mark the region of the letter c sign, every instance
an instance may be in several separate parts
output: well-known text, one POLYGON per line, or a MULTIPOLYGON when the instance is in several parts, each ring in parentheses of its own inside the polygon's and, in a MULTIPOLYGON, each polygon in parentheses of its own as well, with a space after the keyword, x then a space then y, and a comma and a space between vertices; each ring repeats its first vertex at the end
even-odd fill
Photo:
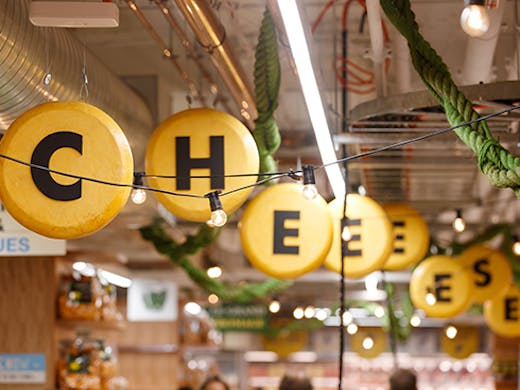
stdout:
POLYGON ((125 204, 131 188, 111 186, 51 172, 60 171, 73 175, 99 179, 103 181, 132 184, 133 176, 133 160, 129 144, 121 129, 114 120, 98 108, 82 102, 48 102, 32 108, 14 121, 0 142, 0 153, 25 162, 31 162, 33 167, 23 166, 15 162, 0 157, 0 196, 7 210, 20 223, 31 230, 48 237, 65 239, 81 237, 101 229, 117 215, 125 204), (40 169, 34 166, 38 166, 52 170, 40 169))

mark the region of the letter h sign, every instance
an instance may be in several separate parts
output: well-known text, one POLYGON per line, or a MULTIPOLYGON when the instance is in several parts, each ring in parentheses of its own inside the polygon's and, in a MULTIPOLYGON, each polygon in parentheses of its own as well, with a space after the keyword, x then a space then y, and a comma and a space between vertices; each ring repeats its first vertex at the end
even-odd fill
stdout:
POLYGON ((224 182, 224 136, 210 136, 210 156, 206 158, 191 158, 190 149, 190 137, 176 137, 176 190, 191 190, 191 181, 190 177, 191 169, 204 168, 209 169, 211 177, 211 189, 222 189, 225 187, 224 182))

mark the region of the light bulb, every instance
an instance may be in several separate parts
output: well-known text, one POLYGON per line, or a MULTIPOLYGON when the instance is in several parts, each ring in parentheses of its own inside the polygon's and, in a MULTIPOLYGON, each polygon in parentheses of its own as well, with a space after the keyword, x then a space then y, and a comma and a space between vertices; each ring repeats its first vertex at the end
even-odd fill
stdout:
POLYGON ((368 336, 364 338, 362 342, 362 345, 365 350, 369 350, 373 348, 374 346, 374 340, 370 337, 368 336))
POLYGON ((220 227, 224 225, 227 221, 227 214, 221 209, 217 209, 219 210, 212 211, 210 220, 208 221, 208 225, 214 227, 220 227))
POLYGON ((343 317, 343 324, 347 325, 352 323, 353 319, 353 318, 352 314, 348 311, 345 311, 343 314, 342 319, 343 317))
POLYGON ((385 314, 385 310, 382 306, 378 305, 375 309, 374 311, 374 315, 378 318, 383 318, 385 314))
POLYGON ((463 218, 462 217, 461 210, 457 210, 456 213, 456 217, 453 222, 452 225, 454 231, 458 233, 460 233, 464 231, 466 227, 466 224, 463 218))
POLYGON ((304 311, 303 308, 299 307, 296 307, 293 312, 293 317, 296 319, 302 319, 304 315, 304 311))
POLYGON ((211 304, 215 304, 219 302, 219 297, 215 294, 210 294, 208 297, 208 302, 211 304))
POLYGON ((327 311, 323 309, 320 309, 319 311, 318 309, 315 315, 315 316, 318 320, 323 321, 328 317, 327 311))
POLYGON ((213 279, 215 279, 219 278, 222 274, 222 269, 218 266, 215 266, 208 268, 206 272, 209 277, 213 279))
POLYGON ((341 237, 343 241, 347 242, 351 240, 352 238, 352 234, 350 229, 348 225, 345 225, 342 230, 341 237))
POLYGON ((484 1, 474 1, 470 0, 469 3, 463 10, 460 17, 460 22, 461 26, 465 33, 472 37, 480 37, 488 31, 490 23, 488 14, 484 6, 484 1))
POLYGON ((358 326, 354 323, 352 323, 348 325, 346 330, 348 334, 352 335, 356 334, 358 330, 358 326))
POLYGON ((513 244, 512 249, 514 254, 518 256, 520 256, 520 241, 519 239, 516 235, 512 237, 513 239, 513 244))
POLYGON ((314 317, 315 311, 314 307, 312 306, 307 306, 305 309, 304 314, 305 318, 309 319, 314 317))
POLYGON ((146 200, 147 195, 144 189, 138 188, 139 189, 134 189, 131 194, 131 198, 133 203, 138 205, 143 204, 146 200))
POLYGON ((280 311, 281 307, 281 305, 279 301, 277 300, 272 300, 269 305, 269 311, 272 313, 277 313, 280 311))
POLYGON ((413 314, 410 319, 410 325, 413 327, 419 327, 422 321, 419 315, 415 314, 413 314))
POLYGON ((445 331, 446 336, 450 339, 454 339, 457 336, 458 332, 457 328, 455 326, 451 325, 447 327, 445 331))
POLYGON ((317 197, 318 193, 318 191, 315 185, 316 184, 304 184, 303 187, 302 192, 305 199, 310 200, 314 199, 317 197))
POLYGON ((436 301, 436 298, 434 294, 430 292, 428 294, 427 292, 425 299, 427 304, 431 306, 435 305, 436 301))

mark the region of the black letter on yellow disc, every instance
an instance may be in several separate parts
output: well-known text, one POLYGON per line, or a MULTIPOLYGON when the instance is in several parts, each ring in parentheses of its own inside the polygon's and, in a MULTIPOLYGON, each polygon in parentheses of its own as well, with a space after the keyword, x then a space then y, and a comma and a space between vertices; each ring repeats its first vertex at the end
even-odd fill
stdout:
POLYGON ((284 238, 288 236, 293 237, 298 237, 298 229, 293 229, 285 228, 285 219, 300 220, 300 211, 286 211, 274 210, 274 229, 273 250, 273 254, 299 254, 299 246, 289 246, 284 244, 284 238))
MULTIPOLYGON (((57 132, 47 136, 40 141, 34 150, 31 159, 31 164, 49 168, 49 162, 53 154, 59 149, 69 147, 75 150, 82 155, 82 135, 71 132, 57 132)), ((34 183, 41 192, 48 197, 55 200, 65 201, 69 201, 81 198, 81 190, 82 186, 81 179, 70 185, 63 185, 56 182, 51 176, 49 171, 31 166, 31 173, 34 183)))
POLYGON ((176 184, 177 190, 191 190, 190 174, 192 169, 203 168, 209 168, 211 177, 211 189, 222 189, 225 187, 224 182, 224 136, 210 136, 210 156, 207 158, 190 158, 190 137, 176 137, 176 184))
POLYGON ((451 297, 446 295, 442 295, 442 291, 447 291, 448 293, 451 289, 451 285, 442 285, 441 282, 446 279, 450 280, 452 278, 452 274, 436 274, 434 275, 435 287, 435 297, 437 302, 451 302, 451 297))
POLYGON ((492 281, 492 277, 489 271, 483 270, 483 266, 489 267, 490 266, 489 261, 487 258, 482 258, 478 260, 473 264, 473 270, 476 274, 480 275, 484 279, 480 280, 476 280, 475 282, 476 286, 480 287, 484 287, 489 285, 492 281))
POLYGON ((518 316, 518 297, 506 297, 504 301, 504 306, 505 320, 512 321, 518 321, 519 317, 518 316))

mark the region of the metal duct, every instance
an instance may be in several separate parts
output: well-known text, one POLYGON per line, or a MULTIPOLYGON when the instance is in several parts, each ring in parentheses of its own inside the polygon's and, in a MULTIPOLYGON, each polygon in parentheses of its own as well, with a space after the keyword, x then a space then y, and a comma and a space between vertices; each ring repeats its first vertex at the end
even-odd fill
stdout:
POLYGON ((85 63, 88 80, 88 96, 85 100, 90 104, 97 106, 116 120, 126 134, 132 149, 136 170, 141 167, 148 137, 153 129, 152 115, 145 103, 137 94, 112 73, 77 40, 67 31, 63 29, 36 27, 29 22, 28 11, 30 1, 6 0, 0 2, 0 129, 5 131, 16 118, 29 109, 48 100, 80 100, 80 91, 83 84, 82 72, 85 63), (48 71, 53 77, 47 87, 43 81, 48 71))
POLYGON ((239 106, 241 113, 249 127, 252 128, 253 124, 252 122, 257 116, 255 101, 252 92, 247 84, 245 75, 234 55, 230 45, 226 37, 225 29, 219 22, 214 15, 211 8, 206 0, 175 0, 178 7, 195 33, 200 43, 209 54, 221 77, 228 87, 234 99, 239 106))

